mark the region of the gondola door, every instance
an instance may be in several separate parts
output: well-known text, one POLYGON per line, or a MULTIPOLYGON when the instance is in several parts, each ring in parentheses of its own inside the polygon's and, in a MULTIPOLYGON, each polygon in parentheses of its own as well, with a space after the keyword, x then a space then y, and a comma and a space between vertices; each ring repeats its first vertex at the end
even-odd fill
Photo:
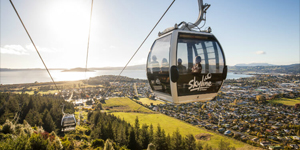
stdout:
POLYGON ((223 52, 218 42, 215 37, 211 34, 203 33, 195 32, 197 33, 189 32, 177 32, 176 52, 176 56, 173 58, 176 58, 176 64, 179 74, 178 80, 173 84, 176 84, 176 91, 172 91, 173 99, 174 103, 183 103, 199 101, 207 101, 213 99, 217 94, 223 82, 224 78, 224 71, 225 61, 224 57, 223 52))
POLYGON ((169 69, 170 69, 170 43, 172 34, 168 34, 166 35, 161 37, 157 39, 156 40, 153 44, 149 53, 147 63, 147 77, 150 85, 154 93, 161 99, 172 102, 172 98, 171 93, 169 69))

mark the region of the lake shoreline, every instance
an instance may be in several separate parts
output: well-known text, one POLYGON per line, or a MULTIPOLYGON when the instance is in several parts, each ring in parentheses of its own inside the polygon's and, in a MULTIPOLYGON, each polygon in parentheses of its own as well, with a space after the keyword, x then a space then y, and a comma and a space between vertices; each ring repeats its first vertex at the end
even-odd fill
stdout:
MULTIPOLYGON (((36 82, 39 83, 43 83, 52 82, 51 77, 50 79, 49 75, 46 70, 19 70, 15 71, 7 71, 1 72, 0 83, 0 84, 4 85, 19 84, 31 84, 36 82)), ((121 70, 96 70, 93 72, 72 72, 66 71, 68 72, 63 72, 63 70, 50 70, 51 75, 53 78, 55 82, 74 81, 76 81, 85 80, 91 77, 93 77, 105 75, 119 75, 120 71, 121 70)), ((122 76, 126 76, 130 78, 139 79, 146 79, 147 81, 146 71, 144 70, 124 70, 124 72, 120 75, 122 76)), ((228 72, 227 77, 227 79, 234 79, 251 77, 254 75, 240 74, 235 74, 232 72, 228 72)))

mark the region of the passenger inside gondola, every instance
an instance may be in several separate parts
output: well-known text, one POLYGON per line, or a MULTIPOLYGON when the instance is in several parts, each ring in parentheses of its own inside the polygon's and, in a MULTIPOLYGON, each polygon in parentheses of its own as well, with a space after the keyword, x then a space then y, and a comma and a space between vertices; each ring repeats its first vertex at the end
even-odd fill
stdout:
POLYGON ((152 72, 153 73, 155 74, 159 72, 160 71, 159 62, 158 63, 157 58, 154 54, 152 57, 152 60, 150 64, 151 64, 152 72))
POLYGON ((186 73, 186 68, 183 64, 182 66, 182 60, 180 57, 178 60, 178 67, 177 65, 179 72, 179 74, 183 74, 186 73))
POLYGON ((169 68, 169 64, 166 58, 164 58, 162 59, 161 68, 161 72, 162 74, 167 73, 168 73, 169 68))
POLYGON ((192 72, 193 74, 197 74, 200 75, 202 71, 201 58, 200 56, 196 56, 195 59, 195 64, 192 68, 192 72))

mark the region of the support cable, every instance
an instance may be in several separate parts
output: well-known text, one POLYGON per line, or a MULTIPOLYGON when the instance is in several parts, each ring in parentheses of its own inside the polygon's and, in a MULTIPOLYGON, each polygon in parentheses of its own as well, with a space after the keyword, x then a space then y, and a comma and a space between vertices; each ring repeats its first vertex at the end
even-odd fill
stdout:
POLYGON ((89 28, 88 40, 87 47, 86 61, 85 72, 85 77, 87 81, 86 72, 87 72, 88 60, 89 48, 90 38, 91 26, 92 18, 93 4, 93 0, 92 0, 91 5, 90 19, 89 28))
MULTIPOLYGON (((121 71, 117 77, 118 78, 115 78, 114 82, 117 80, 126 68, 136 54, 142 46, 144 43, 148 38, 151 34, 158 24, 162 19, 168 11, 175 1, 175 0, 172 1, 172 2, 160 18, 152 29, 148 34, 144 40, 140 45, 133 55, 132 56, 124 67, 121 71)), ((108 90, 106 91, 105 96, 110 89, 112 87, 110 86, 108 90)))
POLYGON ((46 65, 36 46, 31 37, 21 18, 14 5, 12 1, 13 0, 10 0, 10 2, 14 9, 18 17, 26 32, 31 41, 31 42, 33 45, 41 60, 51 79, 55 86, 57 91, 59 92, 60 96, 62 96, 61 94, 61 90, 59 89, 58 88, 52 76, 51 75, 51 74, 46 65))

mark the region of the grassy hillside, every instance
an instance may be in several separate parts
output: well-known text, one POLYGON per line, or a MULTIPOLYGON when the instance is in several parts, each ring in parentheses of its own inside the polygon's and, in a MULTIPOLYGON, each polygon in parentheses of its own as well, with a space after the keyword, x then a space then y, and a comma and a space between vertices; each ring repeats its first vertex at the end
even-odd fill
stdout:
POLYGON ((166 103, 158 100, 151 100, 148 98, 141 98, 137 101, 143 102, 141 103, 149 105, 152 103, 154 104, 152 105, 162 104, 166 103))
POLYGON ((300 103, 300 97, 293 99, 287 98, 283 98, 271 100, 268 102, 273 103, 283 104, 286 105, 293 106, 298 103, 300 103))
MULTIPOLYGON (((230 142, 232 146, 233 146, 240 150, 258 149, 260 148, 253 147, 249 145, 239 141, 232 138, 227 137, 217 133, 211 132, 203 128, 198 127, 177 119, 162 114, 158 114, 136 103, 128 98, 112 98, 105 101, 107 103, 103 105, 104 109, 109 108, 108 112, 112 112, 116 116, 118 116, 131 124, 134 124, 137 115, 141 126, 144 124, 150 125, 151 123, 156 131, 157 125, 160 124, 161 128, 165 130, 166 134, 172 135, 174 131, 178 128, 180 132, 183 136, 190 134, 196 135, 199 134, 210 134, 210 140, 201 140, 202 142, 210 145, 214 148, 217 148, 221 138, 223 141, 230 142)), ((153 104, 160 103, 164 102, 150 100, 147 98, 141 98, 139 101, 143 102, 142 103, 150 105, 153 101, 153 104)))
POLYGON ((220 135, 216 133, 208 131, 208 130, 197 127, 187 123, 171 117, 161 114, 151 114, 131 113, 115 112, 114 115, 118 116, 122 119, 124 118, 125 120, 131 124, 134 124, 136 116, 138 116, 141 125, 146 123, 148 125, 152 124, 155 130, 156 128, 157 130, 157 125, 160 124, 161 128, 165 130, 166 134, 168 134, 172 135, 173 132, 178 128, 180 132, 183 136, 190 134, 196 135, 202 133, 207 133, 211 135, 211 139, 207 141, 203 141, 204 143, 208 143, 210 145, 214 148, 217 148, 218 145, 215 143, 220 143, 218 142, 222 139, 223 141, 230 142, 232 146, 234 146, 238 149, 255 149, 255 147, 252 147, 244 143, 225 136, 220 135))
POLYGON ((108 109, 108 111, 113 112, 139 112, 148 113, 152 113, 154 112, 134 102, 128 98, 110 98, 110 99, 105 101, 105 104, 102 104, 102 105, 104 109, 108 109))

